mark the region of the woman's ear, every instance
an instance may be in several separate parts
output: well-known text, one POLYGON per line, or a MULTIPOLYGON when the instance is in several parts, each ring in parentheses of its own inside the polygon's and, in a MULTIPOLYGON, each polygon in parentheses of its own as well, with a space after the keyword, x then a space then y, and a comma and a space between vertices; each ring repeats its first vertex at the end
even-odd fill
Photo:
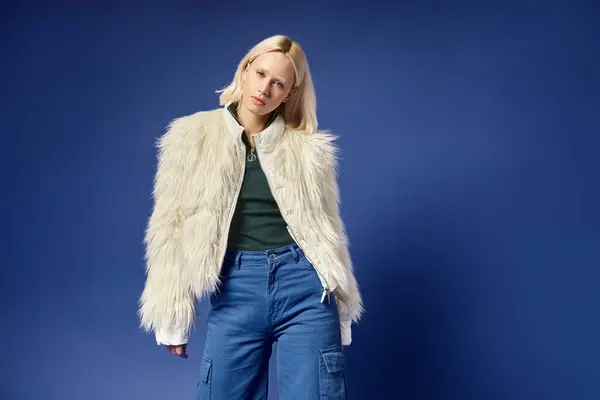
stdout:
POLYGON ((242 70, 241 78, 242 82, 244 82, 247 72, 249 69, 251 63, 249 62, 248 62, 245 67, 243 71, 242 70))

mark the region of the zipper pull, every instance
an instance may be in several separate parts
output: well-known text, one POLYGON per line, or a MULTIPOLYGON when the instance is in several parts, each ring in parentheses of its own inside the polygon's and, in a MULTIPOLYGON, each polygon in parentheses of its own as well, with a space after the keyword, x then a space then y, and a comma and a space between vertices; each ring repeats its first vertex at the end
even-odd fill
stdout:
POLYGON ((323 303, 325 299, 326 298, 327 298, 327 302, 329 305, 330 301, 330 293, 328 288, 324 288, 324 289, 320 303, 323 303))
POLYGON ((255 152, 255 148, 251 148, 251 151, 247 158, 248 161, 252 162, 256 161, 257 157, 255 152))

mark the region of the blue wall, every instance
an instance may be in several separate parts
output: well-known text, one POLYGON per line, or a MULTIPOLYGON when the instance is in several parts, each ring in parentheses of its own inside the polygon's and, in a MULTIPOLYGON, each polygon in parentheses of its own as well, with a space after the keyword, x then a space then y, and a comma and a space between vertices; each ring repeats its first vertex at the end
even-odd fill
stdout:
MULTIPOLYGON (((215 91, 228 83, 240 58, 253 44, 275 33, 285 33, 300 41, 308 55, 318 94, 320 126, 341 134, 343 211, 367 311, 347 352, 349 384, 353 399, 599 400, 600 396, 600 192, 599 185, 599 7, 590 2, 402 2, 392 5, 370 1, 362 6, 248 2, 215 6, 102 6, 46 5, 23 2, 5 6, 1 20, 3 156, 1 287, 3 361, 0 365, 0 399, 193 399, 204 337, 202 325, 191 339, 187 361, 171 356, 137 328, 136 303, 144 281, 142 235, 151 207, 150 193, 155 164, 154 142, 172 118, 218 105, 215 91)), ((201 322, 206 317, 207 305, 199 307, 201 322)))

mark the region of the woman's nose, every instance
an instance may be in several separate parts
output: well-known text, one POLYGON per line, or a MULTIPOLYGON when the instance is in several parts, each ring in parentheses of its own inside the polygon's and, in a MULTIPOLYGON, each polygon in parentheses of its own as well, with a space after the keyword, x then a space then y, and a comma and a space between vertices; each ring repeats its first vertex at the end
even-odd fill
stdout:
POLYGON ((259 92, 264 95, 267 96, 268 94, 268 85, 263 85, 263 86, 259 88, 259 92))

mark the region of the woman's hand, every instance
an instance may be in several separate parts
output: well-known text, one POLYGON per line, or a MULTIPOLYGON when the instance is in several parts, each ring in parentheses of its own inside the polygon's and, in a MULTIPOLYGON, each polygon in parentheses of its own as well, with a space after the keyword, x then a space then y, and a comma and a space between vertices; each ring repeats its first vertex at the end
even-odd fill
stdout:
POLYGON ((186 354, 186 350, 187 344, 182 344, 184 345, 166 345, 165 348, 174 355, 187 359, 188 355, 186 354))

